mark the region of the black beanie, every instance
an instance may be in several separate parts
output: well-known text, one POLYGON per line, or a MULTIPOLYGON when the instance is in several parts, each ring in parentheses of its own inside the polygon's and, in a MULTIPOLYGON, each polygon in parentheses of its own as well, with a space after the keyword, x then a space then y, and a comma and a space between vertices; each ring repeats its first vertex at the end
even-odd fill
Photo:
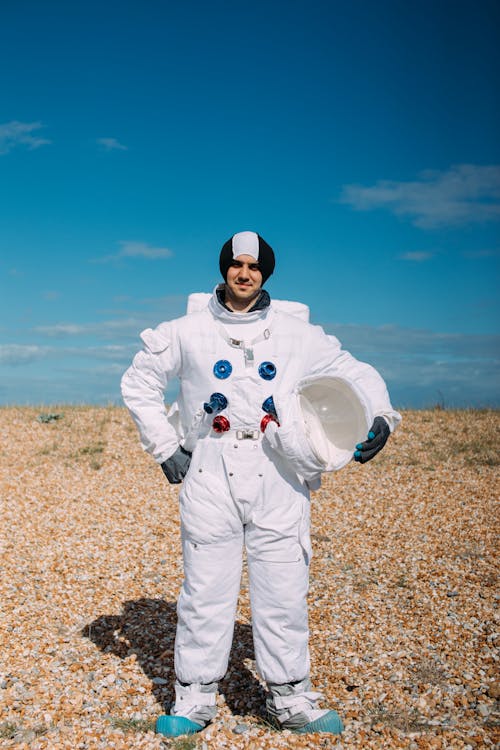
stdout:
POLYGON ((220 254, 219 263, 220 270, 225 282, 227 279, 227 272, 233 260, 240 255, 246 254, 252 256, 259 265, 262 276, 262 283, 264 284, 274 271, 275 263, 275 257, 272 249, 261 236, 254 232, 247 231, 234 234, 223 246, 220 254))

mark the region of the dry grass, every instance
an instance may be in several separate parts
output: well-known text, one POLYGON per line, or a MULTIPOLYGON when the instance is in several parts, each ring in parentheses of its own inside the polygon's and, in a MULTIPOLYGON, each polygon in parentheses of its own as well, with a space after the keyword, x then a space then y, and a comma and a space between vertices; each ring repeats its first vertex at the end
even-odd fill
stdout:
POLYGON ((262 686, 255 672, 246 572, 243 578, 232 655, 216 722, 198 736, 168 741, 152 734, 155 717, 166 710, 172 697, 175 604, 182 578, 176 487, 168 486, 160 469, 141 451, 134 426, 123 408, 51 407, 47 414, 64 414, 56 420, 37 421, 44 408, 0 408, 1 503, 0 664, 0 748, 143 749, 210 750, 217 748, 340 748, 362 750, 394 748, 467 750, 494 747, 500 740, 498 654, 498 454, 500 415, 492 411, 405 411, 403 425, 376 459, 365 466, 354 464, 327 478, 312 500, 314 558, 311 565, 310 621, 313 682, 345 719, 346 729, 341 740, 318 735, 303 737, 275 731, 265 723, 262 686))

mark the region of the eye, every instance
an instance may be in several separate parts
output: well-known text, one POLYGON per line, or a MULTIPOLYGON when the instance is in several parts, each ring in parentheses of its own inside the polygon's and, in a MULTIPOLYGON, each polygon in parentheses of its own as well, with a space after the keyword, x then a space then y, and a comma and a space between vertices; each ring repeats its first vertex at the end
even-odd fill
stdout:
POLYGON ((242 262, 237 260, 233 260, 231 263, 231 266, 237 268, 241 268, 243 264, 242 263, 242 262))
POLYGON ((249 265, 250 270, 255 271, 260 271, 260 267, 258 263, 254 263, 249 265))

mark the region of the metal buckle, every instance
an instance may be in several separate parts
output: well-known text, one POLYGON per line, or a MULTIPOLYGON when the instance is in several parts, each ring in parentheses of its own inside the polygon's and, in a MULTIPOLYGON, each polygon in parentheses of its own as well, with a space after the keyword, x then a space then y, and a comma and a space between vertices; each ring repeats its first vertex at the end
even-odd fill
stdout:
POLYGON ((260 435, 259 429, 247 429, 249 430, 240 429, 238 430, 236 430, 236 438, 239 440, 249 439, 254 440, 258 440, 260 435))

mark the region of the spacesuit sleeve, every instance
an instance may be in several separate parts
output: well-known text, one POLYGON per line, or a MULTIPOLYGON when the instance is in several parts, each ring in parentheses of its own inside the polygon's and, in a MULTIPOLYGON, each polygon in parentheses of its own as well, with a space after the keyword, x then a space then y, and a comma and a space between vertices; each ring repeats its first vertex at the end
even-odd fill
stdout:
POLYGON ((310 361, 312 365, 308 373, 334 376, 339 375, 356 384, 371 406, 373 417, 380 416, 384 417, 392 433, 401 421, 401 415, 392 407, 386 385, 383 379, 375 368, 368 364, 358 360, 347 351, 343 350, 339 341, 335 336, 327 335, 320 326, 315 326, 315 333, 313 337, 310 361))
POLYGON ((155 330, 147 329, 140 334, 145 347, 135 355, 132 364, 124 374, 121 381, 121 389, 124 402, 131 414, 138 428, 143 449, 152 455, 157 462, 162 463, 175 452, 179 445, 179 439, 173 426, 167 419, 164 396, 169 380, 177 374, 180 364, 175 333, 170 324, 162 324, 155 330))

